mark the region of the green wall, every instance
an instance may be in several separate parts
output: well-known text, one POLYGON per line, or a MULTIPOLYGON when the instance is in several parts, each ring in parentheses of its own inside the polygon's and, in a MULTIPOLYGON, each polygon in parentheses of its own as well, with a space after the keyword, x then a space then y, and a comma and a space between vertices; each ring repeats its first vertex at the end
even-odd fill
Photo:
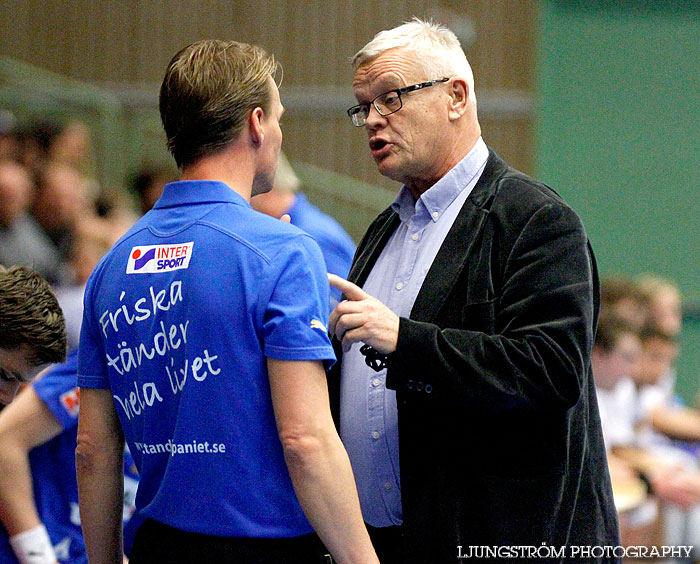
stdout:
MULTIPOLYGON (((601 274, 654 272, 678 282, 688 305, 700 303, 700 1, 683 2, 640 0, 617 1, 543 0, 540 5, 540 36, 538 74, 537 176, 555 188, 582 216, 597 255, 601 274)), ((688 315, 681 341, 678 390, 687 401, 693 401, 700 375, 700 320, 696 314, 688 315)))

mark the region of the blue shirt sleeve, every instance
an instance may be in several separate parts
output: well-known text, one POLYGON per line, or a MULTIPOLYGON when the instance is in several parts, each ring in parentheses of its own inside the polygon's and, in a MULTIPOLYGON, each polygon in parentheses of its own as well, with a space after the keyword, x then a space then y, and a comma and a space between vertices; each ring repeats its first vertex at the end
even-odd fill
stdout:
POLYGON ((77 349, 73 349, 69 354, 65 363, 52 366, 38 379, 31 384, 41 401, 45 404, 64 430, 70 429, 77 426, 79 407, 79 390, 77 386, 77 349))
POLYGON ((264 351, 266 356, 282 360, 315 360, 328 361, 329 368, 336 361, 327 331, 328 319, 329 287, 324 260, 318 245, 306 234, 295 237, 291 243, 284 245, 275 260, 273 288, 265 310, 263 329, 264 351))
POLYGON ((99 265, 88 281, 84 296, 84 303, 78 359, 78 386, 88 388, 105 389, 110 387, 106 366, 104 359, 105 358, 102 340, 99 333, 100 329, 94 318, 93 311, 95 304, 94 297, 95 281, 99 275, 99 265))

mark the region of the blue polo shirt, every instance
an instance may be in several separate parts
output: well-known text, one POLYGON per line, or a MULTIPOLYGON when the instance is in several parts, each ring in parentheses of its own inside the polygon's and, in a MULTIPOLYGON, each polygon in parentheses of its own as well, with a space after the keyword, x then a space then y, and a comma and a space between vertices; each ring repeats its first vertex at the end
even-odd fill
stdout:
POLYGON ((87 283, 79 360, 79 386, 110 389, 124 433, 141 477, 135 504, 140 515, 186 531, 222 536, 275 538, 296 536, 312 532, 294 493, 277 434, 265 358, 335 362, 326 328, 329 288, 321 252, 311 237, 297 228, 252 210, 248 202, 220 181, 181 181, 167 184, 160 200, 104 257, 87 283))

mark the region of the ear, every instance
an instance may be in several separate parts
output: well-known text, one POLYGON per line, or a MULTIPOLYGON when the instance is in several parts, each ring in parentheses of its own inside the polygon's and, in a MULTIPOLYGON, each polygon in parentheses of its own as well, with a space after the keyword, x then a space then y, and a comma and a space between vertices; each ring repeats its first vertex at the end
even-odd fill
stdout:
POLYGON ((262 122, 264 115, 262 108, 256 107, 251 113, 249 120, 249 124, 250 138, 253 145, 258 146, 262 145, 265 136, 262 122))
POLYGON ((457 77, 452 80, 449 93, 450 98, 449 103, 448 114, 450 120, 456 120, 466 113, 468 105, 468 101, 470 93, 468 85, 464 79, 457 77))

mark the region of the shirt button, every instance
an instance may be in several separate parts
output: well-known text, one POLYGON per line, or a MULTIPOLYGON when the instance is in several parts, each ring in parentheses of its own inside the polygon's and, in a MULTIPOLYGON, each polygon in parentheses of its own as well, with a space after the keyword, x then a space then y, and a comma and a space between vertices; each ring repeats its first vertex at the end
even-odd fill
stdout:
POLYGON ((380 379, 376 378, 372 380, 372 386, 374 387, 378 387, 381 383, 380 379))
POLYGON ((380 437, 380 433, 377 431, 373 431, 372 434, 372 438, 375 439, 379 439, 380 437))
POLYGON ((387 481, 384 485, 385 490, 387 490, 387 491, 392 489, 392 484, 388 482, 387 481))
POLYGON ((436 211, 432 213, 432 217, 435 219, 437 219, 439 216, 439 212, 436 211))
POLYGON ((419 237, 420 236, 416 233, 414 233, 411 238, 413 241, 417 241, 419 237))
POLYGON ((404 286, 403 283, 399 282, 400 283, 396 284, 396 288, 397 290, 401 290, 403 287, 404 286))

